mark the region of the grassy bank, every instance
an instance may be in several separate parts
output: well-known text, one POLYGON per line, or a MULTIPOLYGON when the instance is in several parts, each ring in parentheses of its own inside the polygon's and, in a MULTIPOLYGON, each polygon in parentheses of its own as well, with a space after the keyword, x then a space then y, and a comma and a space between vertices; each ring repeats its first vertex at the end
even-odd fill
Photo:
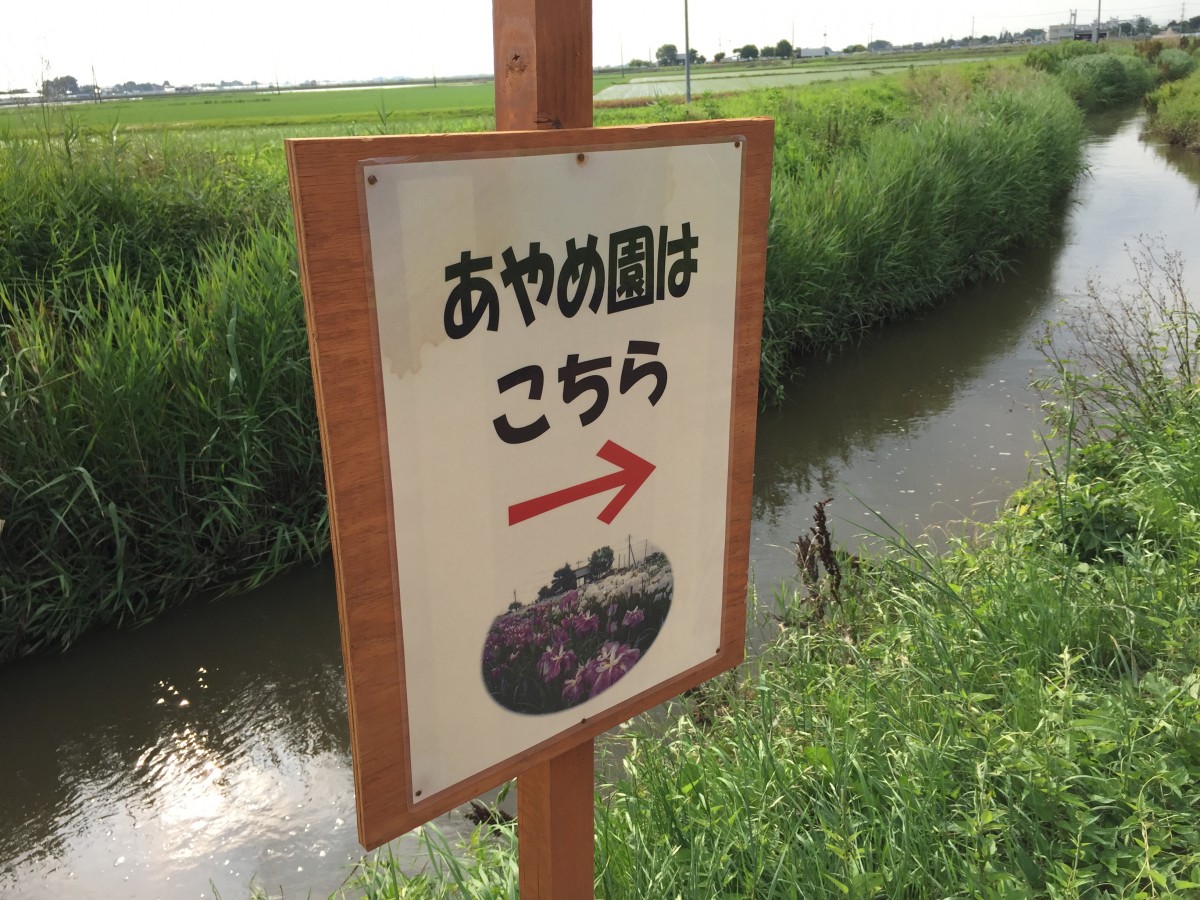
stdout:
POLYGON ((1150 112, 1149 132, 1170 142, 1200 153, 1200 70, 1195 70, 1187 79, 1165 85, 1147 97, 1147 105, 1150 112))
POLYGON ((1081 108, 1091 111, 1132 103, 1141 99, 1158 85, 1184 78, 1195 69, 1194 48, 1186 37, 1115 43, 1068 42, 1032 49, 1024 59, 1028 66, 1055 75, 1063 89, 1081 108))
MULTIPOLYGON (((85 132, 70 117, 34 138, 11 136, 0 142, 0 206, 6 212, 0 244, 0 546, 0 661, 44 647, 67 644, 94 625, 132 625, 196 590, 251 584, 327 546, 320 465, 280 141, 270 131, 130 135, 119 131, 85 132)), ((773 114, 779 123, 771 221, 763 379, 765 394, 778 395, 799 354, 828 351, 878 323, 909 314, 967 281, 998 272, 1019 243, 1039 239, 1079 169, 1080 114, 1046 76, 1001 64, 703 101, 688 114, 675 104, 600 112, 597 123, 703 116, 773 114)), ((361 122, 367 130, 422 123, 361 122)))
MULTIPOLYGON (((757 660, 677 704, 667 729, 629 730, 610 739, 623 758, 623 776, 599 790, 595 823, 598 897, 1185 897, 1200 892, 1200 400, 1197 395, 1199 314, 1187 307, 1182 291, 1152 277, 1142 284, 1158 286, 1127 308, 1107 297, 1107 310, 1082 328, 1078 364, 1049 347, 1059 375, 1045 388, 1058 451, 978 543, 960 543, 938 557, 897 539, 893 552, 862 563, 839 586, 823 571, 778 597, 779 636, 757 660)), ((403 878, 385 858, 362 866, 346 894, 371 897, 516 897, 514 827, 483 826, 458 858, 429 833, 434 859, 426 874, 403 878)), ((1155 274, 1158 264, 1143 256, 1142 275, 1155 274)), ((1160 258, 1167 276, 1179 271, 1173 260, 1160 258)))
MULTIPOLYGON (((799 355, 829 352, 885 322, 912 315, 969 282, 1002 273, 1018 247, 1045 239, 1060 213, 1060 205, 1081 169, 1082 115, 1048 79, 1010 67, 981 67, 966 74, 924 73, 857 92, 853 106, 831 92, 817 99, 797 93, 773 95, 766 100, 778 128, 772 195, 761 376, 763 392, 767 397, 779 397, 799 355)), ((749 112, 746 98, 735 108, 749 112)))
POLYGON ((49 644, 64 646, 95 625, 134 625, 200 588, 247 586, 302 559, 316 559, 327 547, 326 512, 305 332, 286 195, 280 192, 280 166, 251 152, 167 141, 99 141, 59 134, 53 142, 6 141, 0 192, 4 238, 0 243, 0 630, 0 661, 49 644))

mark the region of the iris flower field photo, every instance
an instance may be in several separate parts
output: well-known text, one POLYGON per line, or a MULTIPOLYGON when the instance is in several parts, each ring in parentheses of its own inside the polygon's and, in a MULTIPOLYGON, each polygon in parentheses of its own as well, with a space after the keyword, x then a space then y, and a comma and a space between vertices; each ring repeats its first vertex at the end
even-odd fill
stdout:
POLYGON ((645 541, 639 554, 631 541, 629 553, 616 560, 610 546, 595 550, 584 565, 564 564, 528 605, 514 599, 507 610, 494 620, 484 643, 481 674, 487 691, 500 705, 514 712, 537 715, 557 712, 580 704, 613 686, 643 659, 660 632, 671 605, 674 581, 667 555, 645 541))

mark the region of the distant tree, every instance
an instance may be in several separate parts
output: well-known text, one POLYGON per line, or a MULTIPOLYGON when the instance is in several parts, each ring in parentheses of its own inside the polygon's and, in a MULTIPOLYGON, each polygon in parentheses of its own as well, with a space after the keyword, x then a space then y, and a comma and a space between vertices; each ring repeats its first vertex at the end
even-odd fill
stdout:
POLYGON ((847 46, 843 51, 843 53, 850 54, 864 52, 868 49, 860 43, 847 46))
POLYGON ((759 58, 759 50, 757 46, 752 44, 748 44, 736 50, 735 51, 742 60, 753 60, 759 58))
POLYGON ((519 600, 514 600, 508 607, 508 611, 515 611, 523 608, 523 604, 519 600))
POLYGON ((702 64, 706 61, 705 57, 699 54, 695 48, 691 48, 688 52, 689 60, 691 64, 696 65, 702 64))
POLYGON ((760 56, 765 59, 770 58, 775 58, 776 54, 776 47, 769 45, 764 45, 760 51, 760 56))
POLYGON ((775 48, 775 53, 778 58, 792 58, 794 53, 794 49, 792 45, 788 40, 784 39, 779 41, 775 48))
POLYGON ((543 600, 553 596, 555 592, 553 590, 548 584, 539 588, 537 594, 538 600, 543 600))
POLYGON ((1035 28, 1027 28, 1021 33, 1022 37, 1032 41, 1044 40, 1046 35, 1045 29, 1035 28))
POLYGON ((639 58, 635 58, 628 61, 627 65, 632 68, 650 67, 654 64, 649 61, 639 58))
POLYGON ((673 44, 663 44, 656 52, 656 61, 659 66, 673 66, 679 64, 678 48, 673 44))
POLYGON ((868 49, 873 52, 879 52, 892 49, 893 46, 891 42, 881 39, 877 39, 870 42, 868 49))
POLYGON ((80 90, 76 77, 68 75, 42 81, 42 95, 48 99, 59 98, 75 94, 80 90))
POLYGON ((564 563, 563 567, 554 572, 552 583, 550 584, 552 594, 560 594, 573 589, 577 586, 577 581, 572 566, 568 563, 564 563))
POLYGON ((713 61, 717 63, 722 62, 726 58, 726 54, 722 51, 716 53, 713 57, 713 61))
POLYGON ((592 553, 589 559, 589 564, 590 574, 593 579, 603 577, 611 569, 614 559, 614 552, 610 546, 603 546, 592 553))

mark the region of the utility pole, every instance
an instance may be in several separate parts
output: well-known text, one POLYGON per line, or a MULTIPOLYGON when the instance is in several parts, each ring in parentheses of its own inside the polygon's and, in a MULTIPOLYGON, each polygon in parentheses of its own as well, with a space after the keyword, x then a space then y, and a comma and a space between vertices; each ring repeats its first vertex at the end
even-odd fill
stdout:
POLYGON ((1100 39, 1099 34, 1100 25, 1101 7, 1102 0, 1098 0, 1097 13, 1093 31, 1093 43, 1098 44, 1100 39))
POLYGON ((685 34, 685 104, 690 104, 691 98, 690 73, 690 43, 689 30, 688 7, 688 0, 684 0, 685 34))

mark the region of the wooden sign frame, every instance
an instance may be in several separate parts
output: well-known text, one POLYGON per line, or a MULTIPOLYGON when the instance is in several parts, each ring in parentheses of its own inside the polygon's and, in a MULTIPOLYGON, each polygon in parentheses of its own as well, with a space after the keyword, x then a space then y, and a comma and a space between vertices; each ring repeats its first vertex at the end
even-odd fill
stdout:
MULTIPOLYGON (((329 505, 350 719, 359 839, 370 850, 518 775, 545 765, 585 743, 604 731, 742 662, 744 651, 750 515, 773 129, 771 119, 744 119, 614 128, 381 137, 288 140, 286 145, 329 505), (434 159, 602 150, 712 142, 723 139, 745 141, 740 196, 734 350, 721 647, 712 658, 434 795, 413 802, 399 589, 379 346, 372 301, 360 165, 364 160, 406 158, 434 159)), ((478 740, 487 736, 464 734, 453 739, 478 740)))

